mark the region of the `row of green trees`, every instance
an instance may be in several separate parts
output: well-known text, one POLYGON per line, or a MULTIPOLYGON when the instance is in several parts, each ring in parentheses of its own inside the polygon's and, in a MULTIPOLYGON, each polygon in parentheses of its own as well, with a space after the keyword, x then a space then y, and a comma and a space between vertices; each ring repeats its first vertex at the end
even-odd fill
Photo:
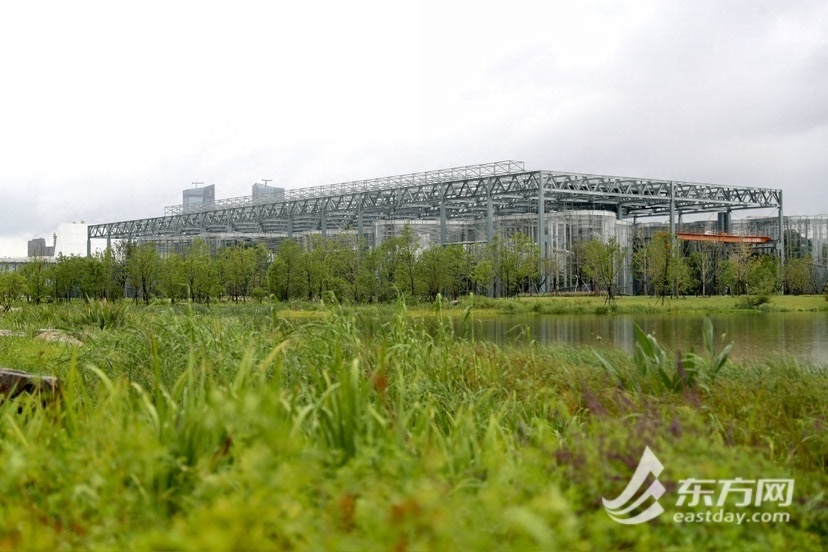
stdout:
POLYGON ((539 249, 532 239, 520 232, 471 249, 458 245, 425 248, 408 225, 400 234, 371 249, 357 243, 352 235, 342 234, 329 238, 311 235, 304 245, 295 240, 285 240, 274 253, 263 245, 230 247, 212 255, 207 243, 197 238, 184 252, 161 256, 153 244, 124 243, 91 257, 60 257, 56 263, 35 260, 16 273, 0 274, 0 299, 6 308, 24 295, 34 302, 80 297, 117 299, 125 296, 148 302, 154 297, 205 302, 224 296, 237 301, 250 297, 261 298, 271 294, 282 301, 295 299, 316 300, 331 292, 341 300, 364 303, 394 300, 399 294, 426 299, 437 296, 456 297, 467 292, 503 296, 558 290, 567 285, 564 273, 611 300, 617 295, 619 279, 629 259, 640 293, 664 297, 691 294, 767 295, 784 289, 787 293, 819 292, 820 276, 817 266, 807 258, 788 258, 782 272, 774 255, 757 255, 749 244, 686 243, 667 233, 658 233, 649 241, 638 243, 631 253, 613 238, 608 241, 593 240, 577 243, 570 252, 541 257, 539 249))
POLYGON ((8 305, 24 296, 36 303, 46 300, 67 300, 73 297, 116 299, 126 296, 147 302, 156 297, 205 303, 224 296, 238 301, 249 297, 262 298, 270 294, 282 301, 296 299, 317 300, 332 292, 343 301, 378 302, 393 300, 399 295, 432 299, 440 294, 451 298, 472 291, 510 296, 539 289, 541 275, 539 250, 530 238, 522 234, 496 239, 494 243, 473 253, 461 245, 421 248, 418 237, 407 225, 400 235, 386 240, 378 247, 368 248, 355 242, 353 236, 339 235, 330 238, 314 235, 309 237, 306 246, 295 240, 285 240, 274 253, 263 245, 230 247, 212 256, 206 242, 196 239, 183 254, 175 253, 161 256, 153 244, 123 243, 114 248, 90 257, 59 257, 56 263, 37 260, 28 263, 17 273, 0 274, 0 294, 8 305))
POLYGON ((633 266, 643 294, 651 294, 662 297, 687 294, 706 295, 714 294, 755 295, 764 296, 784 291, 789 294, 820 293, 824 270, 810 257, 787 257, 782 268, 776 255, 758 254, 750 243, 726 244, 719 242, 683 242, 663 231, 635 250, 632 256, 633 266))
POLYGON ((190 300, 207 303, 213 298, 225 295, 238 299, 249 296, 253 287, 265 285, 271 254, 264 246, 249 248, 228 248, 218 257, 212 256, 205 241, 195 240, 184 255, 175 253, 161 257, 154 244, 124 243, 90 257, 60 256, 54 264, 41 259, 34 259, 21 268, 19 272, 0 274, 0 296, 7 308, 15 300, 24 296, 36 304, 46 300, 68 300, 74 297, 98 299, 119 299, 126 295, 148 303, 152 297, 164 297, 174 300, 190 300))
POLYGON ((399 295, 432 299, 439 294, 452 298, 471 291, 479 293, 495 292, 500 295, 512 296, 518 293, 535 291, 542 285, 539 250, 530 238, 522 234, 515 234, 508 238, 496 238, 493 243, 474 252, 456 244, 439 247, 421 248, 419 240, 410 227, 405 226, 400 235, 386 240, 378 247, 368 248, 354 242, 353 236, 341 235, 331 238, 312 235, 307 248, 292 239, 280 244, 268 273, 269 291, 282 301, 296 298, 317 299, 332 291, 339 299, 360 302, 380 302, 392 300, 399 295))

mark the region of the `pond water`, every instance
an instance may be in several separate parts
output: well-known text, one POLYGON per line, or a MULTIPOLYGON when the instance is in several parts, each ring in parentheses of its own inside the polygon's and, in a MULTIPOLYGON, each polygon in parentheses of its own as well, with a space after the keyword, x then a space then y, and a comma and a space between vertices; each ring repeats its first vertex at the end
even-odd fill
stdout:
MULTIPOLYGON (((479 315, 474 316, 474 338, 504 344, 534 340, 543 344, 559 343, 602 347, 613 346, 631 353, 634 348, 634 324, 638 324, 645 332, 653 334, 667 350, 684 352, 693 347, 700 353, 703 349, 703 326, 705 315, 685 314, 659 315, 479 315)), ((828 312, 792 312, 788 313, 731 313, 710 315, 714 330, 716 350, 730 342, 735 342, 730 357, 748 360, 789 356, 805 362, 828 365, 828 312)), ((456 319, 455 324, 459 331, 462 321, 456 319)))

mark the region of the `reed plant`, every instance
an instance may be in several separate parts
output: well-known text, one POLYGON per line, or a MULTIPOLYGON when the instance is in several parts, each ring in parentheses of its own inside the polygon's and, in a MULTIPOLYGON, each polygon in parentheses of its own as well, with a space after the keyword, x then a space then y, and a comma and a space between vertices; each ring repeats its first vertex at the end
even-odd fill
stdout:
POLYGON ((109 329, 119 327, 125 324, 129 309, 128 303, 124 301, 114 301, 89 299, 83 307, 82 313, 76 321, 81 325, 91 325, 96 326, 100 329, 109 329))
MULTIPOLYGON (((473 339, 473 308, 458 330, 444 316, 442 302, 435 306, 438 329, 412 316, 400 302, 388 317, 334 304, 305 320, 286 320, 268 305, 222 308, 163 305, 133 308, 120 326, 88 326, 84 347, 37 343, 28 336, 47 319, 77 320, 54 306, 3 320, 26 335, 0 340, 0 365, 57 375, 63 383, 60 399, 50 403, 25 394, 0 404, 0 549, 505 549, 528 550, 684 549, 821 549, 828 534, 826 415, 828 411, 828 378, 824 369, 809 370, 792 363, 757 364, 721 363, 708 387, 652 384, 639 390, 608 373, 604 361, 624 373, 637 373, 635 358, 607 349, 600 361, 589 349, 563 346, 499 346, 473 339), (600 498, 618 495, 647 445, 666 465, 660 481, 673 490, 682 478, 796 478, 796 495, 789 524, 676 524, 666 517, 634 527, 617 524, 603 511, 600 498)), ((710 363, 710 349, 699 357, 710 363)))
POLYGON ((621 385, 639 392, 647 386, 655 386, 657 391, 681 392, 700 387, 709 392, 718 374, 727 362, 729 354, 733 346, 732 342, 726 345, 718 353, 714 348, 713 328, 711 320, 708 316, 704 321, 703 336, 705 350, 702 356, 693 350, 683 355, 677 355, 675 364, 671 364, 667 351, 660 345, 655 337, 645 333, 638 325, 634 325, 635 336, 634 357, 635 370, 631 371, 611 362, 597 350, 592 351, 609 374, 621 385))

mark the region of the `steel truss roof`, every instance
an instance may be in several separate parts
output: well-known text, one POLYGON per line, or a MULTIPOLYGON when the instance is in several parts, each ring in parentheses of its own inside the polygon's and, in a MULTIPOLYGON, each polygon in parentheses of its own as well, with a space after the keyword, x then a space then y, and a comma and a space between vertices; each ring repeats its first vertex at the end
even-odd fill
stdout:
MULTIPOLYGON (((410 185, 429 184, 476 177, 490 176, 524 171, 524 162, 508 160, 498 162, 407 174, 401 175, 296 189, 285 191, 285 200, 289 201, 317 197, 328 197, 341 194, 385 189, 410 185)), ((265 196, 257 197, 246 196, 219 200, 205 206, 204 211, 232 207, 239 207, 270 203, 272 199, 265 196)), ((165 207, 165 214, 177 214, 202 210, 197 205, 178 205, 165 207)))
POLYGON ((89 225, 88 238, 130 238, 160 236, 180 236, 225 232, 250 233, 285 233, 342 228, 356 228, 378 220, 409 219, 482 219, 491 216, 538 212, 542 189, 545 212, 575 209, 598 209, 616 211, 623 217, 642 217, 668 215, 672 212, 682 214, 726 210, 782 207, 781 190, 548 171, 525 171, 522 162, 506 161, 496 163, 288 191, 283 201, 244 205, 234 200, 227 202, 218 201, 209 210, 136 220, 89 225))

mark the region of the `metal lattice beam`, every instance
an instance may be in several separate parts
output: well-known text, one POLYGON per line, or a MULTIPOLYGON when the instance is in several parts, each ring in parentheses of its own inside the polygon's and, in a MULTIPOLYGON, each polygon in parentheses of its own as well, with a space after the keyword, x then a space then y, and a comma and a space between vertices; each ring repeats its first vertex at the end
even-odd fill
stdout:
POLYGON ((505 161, 487 164, 288 191, 283 201, 245 204, 236 200, 218 201, 208 210, 168 215, 154 218, 90 225, 87 237, 113 239, 161 236, 182 236, 215 232, 266 233, 287 233, 363 226, 378 220, 401 219, 477 219, 519 213, 534 213, 586 208, 620 211, 623 215, 640 217, 728 210, 781 207, 781 190, 547 171, 525 171, 522 162, 505 161), (544 200, 540 203, 541 186, 544 200))

